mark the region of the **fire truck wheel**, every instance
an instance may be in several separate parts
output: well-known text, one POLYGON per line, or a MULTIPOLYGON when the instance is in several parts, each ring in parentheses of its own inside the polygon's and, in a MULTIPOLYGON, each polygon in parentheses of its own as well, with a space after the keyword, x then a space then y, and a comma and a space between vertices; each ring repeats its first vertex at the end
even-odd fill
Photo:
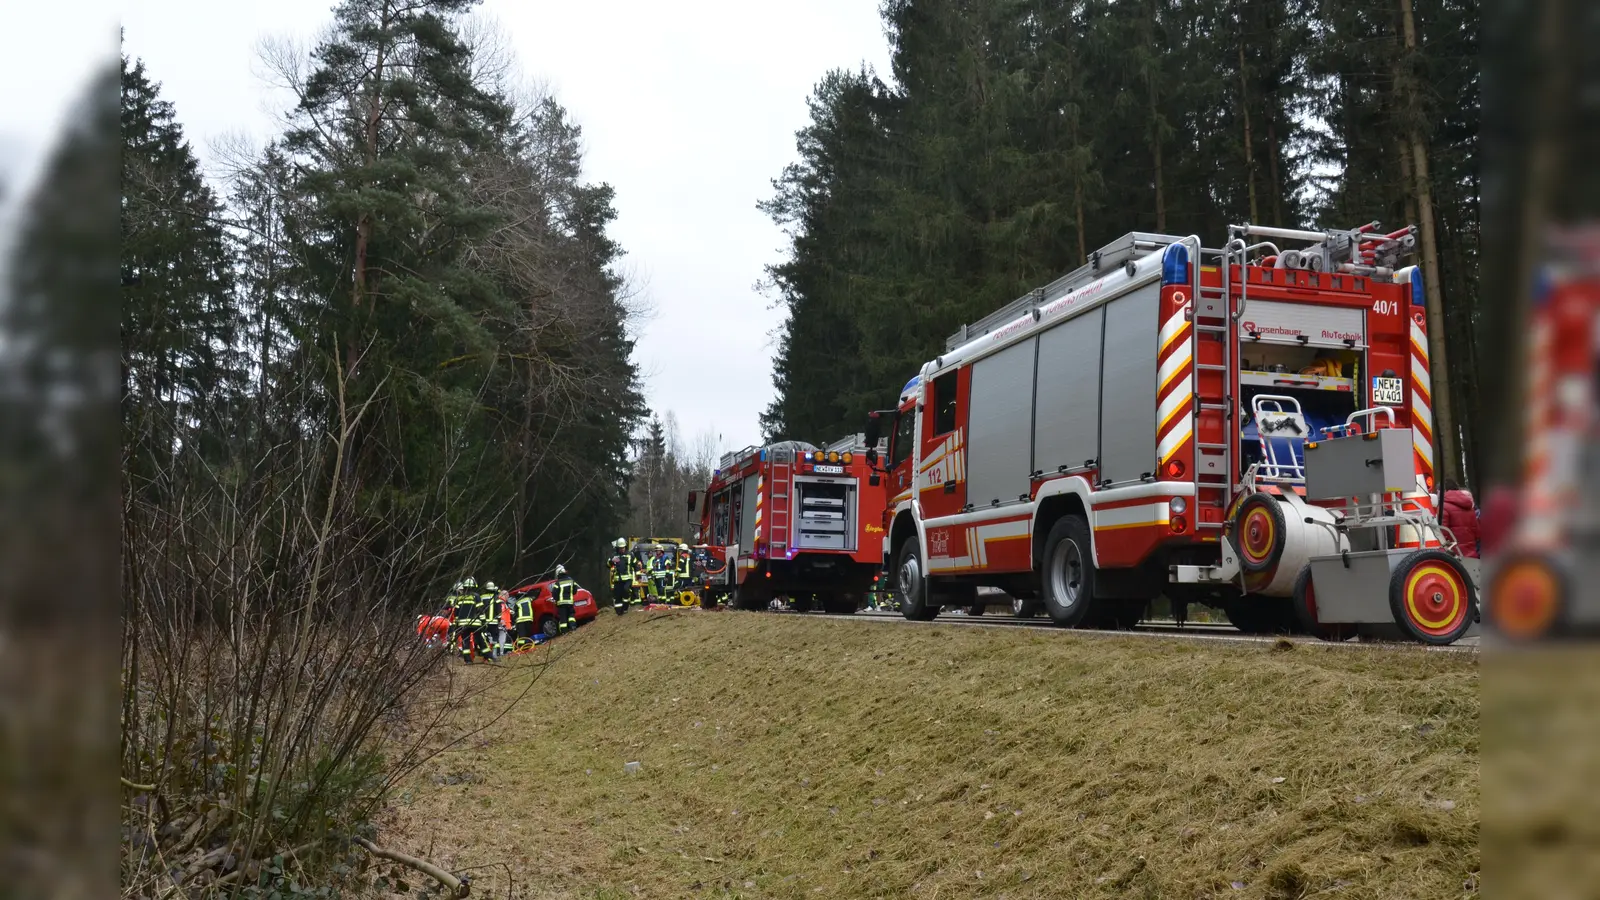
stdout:
POLYGON ((1499 564, 1491 577, 1484 603, 1489 624, 1503 637, 1518 642, 1533 641, 1561 633, 1566 627, 1568 584, 1564 570, 1544 555, 1519 553, 1511 556, 1499 564))
POLYGON ((1311 568, 1308 563, 1300 570, 1293 587, 1293 612, 1299 628, 1305 633, 1329 642, 1342 642, 1355 635, 1355 625, 1345 623, 1334 623, 1324 624, 1319 621, 1311 568))
POLYGON ((1036 617, 1040 609, 1040 601, 1035 598, 1028 598, 1012 597, 1012 612, 1015 617, 1022 618, 1031 618, 1036 617))
POLYGON ((909 620, 918 621, 931 621, 939 614, 939 607, 930 603, 928 587, 916 539, 903 540, 896 557, 895 592, 903 616, 909 620))
POLYGON ((1075 627, 1084 621, 1093 605, 1094 578, 1089 527, 1083 517, 1074 514, 1058 519, 1048 534, 1043 555, 1042 596, 1043 605, 1056 625, 1063 627, 1075 627))
POLYGON ((1396 623, 1409 638, 1425 644, 1446 645, 1459 640, 1474 623, 1475 593, 1472 582, 1464 568, 1453 555, 1438 549, 1421 549, 1404 558, 1392 572, 1389 589, 1389 603, 1396 623))
POLYGON ((1230 537, 1239 556, 1240 566, 1246 573, 1257 574, 1270 571, 1275 568, 1283 552, 1286 536, 1284 515, 1277 500, 1268 494, 1257 492, 1245 498, 1238 507, 1232 522, 1230 537))
POLYGON ((733 605, 735 609, 750 611, 765 610, 771 598, 763 592, 751 586, 748 581, 735 587, 733 591, 733 605))

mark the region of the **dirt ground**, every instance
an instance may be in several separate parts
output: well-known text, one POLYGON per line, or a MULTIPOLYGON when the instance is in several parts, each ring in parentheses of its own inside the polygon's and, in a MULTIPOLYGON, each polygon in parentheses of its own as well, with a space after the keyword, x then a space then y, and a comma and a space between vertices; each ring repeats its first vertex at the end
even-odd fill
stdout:
POLYGON ((1309 643, 1218 646, 1017 629, 898 628, 754 613, 679 611, 603 617, 537 655, 462 671, 466 684, 480 686, 464 714, 484 732, 431 761, 401 792, 384 825, 383 842, 474 875, 473 896, 520 898, 1098 898, 1438 898, 1477 895, 1479 865, 1479 664, 1476 656, 1397 649, 1332 650, 1309 643))

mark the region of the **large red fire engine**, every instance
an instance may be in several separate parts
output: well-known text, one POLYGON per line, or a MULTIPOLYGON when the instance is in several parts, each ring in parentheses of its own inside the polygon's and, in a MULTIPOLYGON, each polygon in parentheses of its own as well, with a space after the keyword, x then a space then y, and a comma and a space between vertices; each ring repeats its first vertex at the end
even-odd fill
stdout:
POLYGON ((878 516, 886 503, 879 477, 868 469, 860 434, 823 447, 792 440, 725 454, 706 491, 689 494, 689 512, 701 529, 697 542, 706 544, 711 558, 725 563, 720 571, 707 574, 707 593, 713 596, 730 596, 736 608, 765 609, 775 597, 787 597, 796 608, 804 610, 816 605, 831 613, 855 613, 875 581, 881 565, 881 524, 878 516))
POLYGON ((1592 633, 1600 622, 1600 596, 1594 588, 1600 568, 1600 444, 1600 276, 1600 229, 1552 235, 1555 258, 1542 266, 1530 318, 1522 468, 1519 488, 1493 498, 1484 513, 1485 531, 1506 537, 1489 551, 1495 558, 1484 607, 1489 620, 1504 637, 1527 641, 1574 631, 1592 633))
MULTIPOLYGON (((1092 254, 1088 264, 957 332, 903 389, 897 409, 872 413, 865 439, 890 434, 885 469, 889 498, 882 552, 906 617, 931 620, 943 606, 970 607, 977 586, 999 587, 1018 598, 1024 615, 1042 608, 1060 625, 1132 625, 1154 597, 1218 606, 1245 632, 1284 630, 1297 620, 1315 631, 1318 617, 1308 579, 1300 609, 1292 601, 1297 580, 1311 559, 1349 549, 1339 528, 1342 512, 1305 497, 1305 450, 1308 440, 1386 426, 1409 431, 1416 483, 1383 498, 1392 512, 1427 518, 1434 467, 1427 338, 1420 270, 1395 266, 1416 244, 1411 228, 1382 234, 1375 223, 1350 231, 1315 232, 1235 225, 1223 250, 1204 249, 1197 238, 1134 232, 1092 254)), ((1467 569, 1450 564, 1444 589, 1429 592, 1428 627, 1453 639, 1473 624, 1473 587, 1467 569)), ((1447 534, 1402 523, 1384 538, 1392 547, 1448 545, 1447 534)))

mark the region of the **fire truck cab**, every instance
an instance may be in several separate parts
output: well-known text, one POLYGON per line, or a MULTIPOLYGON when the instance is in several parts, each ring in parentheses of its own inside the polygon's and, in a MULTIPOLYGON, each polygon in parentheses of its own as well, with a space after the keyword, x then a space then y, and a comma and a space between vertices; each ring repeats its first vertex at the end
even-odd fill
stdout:
MULTIPOLYGON (((1408 431, 1417 474, 1413 489, 1386 499, 1423 509, 1435 470, 1421 271, 1396 265, 1415 245, 1411 228, 1383 235, 1375 223, 1350 231, 1311 232, 1235 225, 1223 250, 1205 249, 1198 238, 1133 232, 1091 254, 1088 264, 963 328, 903 387, 897 408, 870 414, 865 441, 888 435, 886 455, 868 454, 887 480, 883 562, 907 618, 930 620, 945 606, 970 606, 977 586, 999 587, 1017 598, 1024 616, 1042 608, 1060 625, 1133 626, 1156 596, 1217 606, 1244 632, 1287 630, 1300 620, 1292 600, 1297 579, 1312 557, 1339 551, 1338 512, 1305 495, 1305 447, 1320 436, 1382 425, 1408 431)), ((1470 585, 1461 585, 1450 626, 1471 621, 1470 585)), ((1424 543, 1417 529, 1398 528, 1392 541, 1424 543)))
POLYGON ((799 441, 778 442, 764 447, 750 447, 724 455, 706 491, 689 493, 689 516, 700 524, 697 542, 706 543, 710 557, 726 562, 719 572, 707 571, 707 593, 729 597, 738 609, 765 609, 774 598, 787 597, 797 610, 818 607, 828 612, 849 614, 859 609, 876 579, 881 563, 881 513, 885 502, 879 477, 868 470, 861 435, 854 435, 823 447, 799 441))

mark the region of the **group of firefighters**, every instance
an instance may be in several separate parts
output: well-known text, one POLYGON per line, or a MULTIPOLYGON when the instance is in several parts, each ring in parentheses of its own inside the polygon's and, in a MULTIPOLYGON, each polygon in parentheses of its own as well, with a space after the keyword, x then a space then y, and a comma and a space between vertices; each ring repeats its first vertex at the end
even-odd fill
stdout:
MULTIPOLYGON (((477 659, 493 660, 534 644, 538 624, 534 606, 537 592, 531 590, 516 594, 501 589, 490 580, 480 587, 474 577, 467 577, 454 585, 441 612, 431 617, 419 617, 418 634, 432 645, 453 647, 468 664, 477 659)), ((555 617, 557 633, 563 634, 577 627, 575 612, 577 585, 568 575, 564 566, 557 565, 550 590, 557 612, 555 617)))
MULTIPOLYGON (((532 589, 516 593, 500 589, 492 580, 480 586, 474 577, 467 577, 454 585, 439 614, 418 617, 417 635, 434 646, 452 648, 469 664, 477 660, 495 660, 535 644, 540 625, 534 604, 540 592, 532 589)), ((608 561, 614 610, 620 616, 630 607, 653 602, 664 602, 690 587, 693 555, 687 544, 630 553, 627 538, 614 540, 615 552, 608 561)), ((578 624, 575 612, 577 585, 563 565, 557 565, 549 590, 556 609, 555 628, 557 636, 575 629, 578 624)))
POLYGON ((677 593, 689 588, 692 583, 693 554, 686 543, 678 543, 675 548, 659 545, 653 554, 648 549, 630 554, 628 539, 619 537, 613 542, 614 552, 608 562, 613 603, 616 613, 621 616, 630 605, 641 605, 647 602, 667 602, 677 593))

